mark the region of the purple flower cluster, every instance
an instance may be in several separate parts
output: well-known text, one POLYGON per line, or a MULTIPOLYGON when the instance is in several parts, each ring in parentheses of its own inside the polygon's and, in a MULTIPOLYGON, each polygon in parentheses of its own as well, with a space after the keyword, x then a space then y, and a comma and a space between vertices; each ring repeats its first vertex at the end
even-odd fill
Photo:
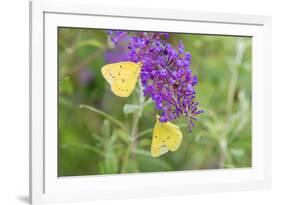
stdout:
POLYGON ((202 110, 198 110, 197 107, 198 103, 194 102, 195 94, 194 86, 198 83, 197 76, 193 75, 190 68, 191 60, 190 62, 191 57, 190 53, 184 51, 184 46, 181 40, 176 48, 166 41, 169 37, 169 33, 159 33, 137 32, 129 36, 129 34, 121 31, 117 32, 112 32, 110 35, 111 40, 116 44, 123 42, 122 39, 126 35, 128 35, 127 42, 129 50, 129 59, 134 62, 142 62, 141 75, 141 81, 144 88, 143 92, 145 96, 149 96, 154 100, 157 109, 161 112, 160 117, 160 122, 165 122, 177 119, 182 115, 186 115, 189 128, 191 129, 194 125, 193 121, 197 120, 195 116, 203 112, 202 110))
POLYGON ((117 44, 114 49, 109 49, 104 53, 105 61, 108 63, 114 63, 122 61, 129 61, 130 59, 130 57, 128 55, 129 49, 127 47, 117 44))
POLYGON ((107 33, 110 38, 110 41, 114 44, 114 48, 106 50, 105 55, 104 53, 105 61, 108 63, 114 63, 122 61, 129 61, 130 59, 130 57, 128 55, 129 50, 127 44, 127 43, 129 39, 127 33, 128 32, 118 31, 108 31, 107 33))
POLYGON ((121 42, 125 40, 126 38, 127 40, 127 32, 123 31, 107 31, 108 36, 110 36, 110 40, 116 45, 121 42))

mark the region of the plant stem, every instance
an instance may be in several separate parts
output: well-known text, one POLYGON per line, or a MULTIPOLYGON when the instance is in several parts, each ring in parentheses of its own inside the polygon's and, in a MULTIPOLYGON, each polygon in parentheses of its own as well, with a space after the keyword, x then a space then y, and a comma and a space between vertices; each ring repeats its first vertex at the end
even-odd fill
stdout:
POLYGON ((140 107, 137 112, 133 113, 132 127, 131 132, 132 141, 131 148, 132 158, 135 159, 136 157, 135 150, 136 152, 137 146, 138 128, 139 120, 141 116, 145 103, 146 105, 145 99, 142 92, 142 86, 140 81, 138 81, 138 85, 139 89, 138 91, 139 99, 138 99, 140 107))
POLYGON ((129 156, 130 151, 130 147, 127 147, 127 148, 124 155, 122 162, 121 168, 120 172, 121 170, 121 173, 126 173, 127 170, 126 169, 129 156))
POLYGON ((103 157, 104 156, 103 152, 93 146, 92 146, 88 144, 81 144, 74 143, 70 144, 64 144, 60 147, 63 149, 72 148, 77 148, 90 151, 103 157))
POLYGON ((225 166, 225 162, 227 154, 227 142, 228 144, 226 137, 224 137, 224 136, 220 138, 219 142, 219 146, 221 151, 220 150, 219 165, 220 168, 224 168, 225 166))
POLYGON ((228 93, 227 102, 227 106, 226 111, 227 109, 227 115, 231 115, 229 114, 231 113, 233 108, 233 104, 235 93, 237 87, 238 79, 238 66, 242 63, 242 59, 245 51, 245 47, 241 39, 238 39, 237 41, 236 54, 234 60, 230 63, 229 68, 230 73, 231 77, 229 83, 228 93))
POLYGON ((139 115, 138 113, 134 113, 133 116, 132 128, 131 132, 132 142, 131 146, 132 158, 135 159, 135 151, 137 147, 137 139, 138 127, 139 119, 139 115))
MULTIPOLYGON (((245 50, 245 46, 241 38, 238 38, 237 42, 235 58, 234 59, 229 65, 230 76, 231 76, 229 83, 227 100, 226 113, 226 122, 230 120, 229 119, 233 109, 233 104, 235 96, 235 92, 237 88, 238 80, 238 67, 242 62, 245 50)), ((228 146, 227 135, 225 134, 219 138, 219 143, 221 152, 219 160, 220 167, 223 168, 225 165, 225 161, 227 160, 231 161, 231 159, 226 159, 231 157, 228 154, 228 146)))

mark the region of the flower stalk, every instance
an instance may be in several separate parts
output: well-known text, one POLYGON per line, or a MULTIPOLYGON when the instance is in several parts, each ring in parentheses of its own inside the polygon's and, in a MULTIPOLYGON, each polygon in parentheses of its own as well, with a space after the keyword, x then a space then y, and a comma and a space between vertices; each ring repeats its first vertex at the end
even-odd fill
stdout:
POLYGON ((135 112, 133 114, 132 124, 131 133, 132 142, 131 147, 132 158, 135 159, 135 155, 137 147, 138 128, 140 118, 142 114, 142 112, 145 106, 144 105, 146 104, 145 99, 142 93, 142 86, 140 82, 138 80, 138 100, 139 106, 140 108, 135 112))

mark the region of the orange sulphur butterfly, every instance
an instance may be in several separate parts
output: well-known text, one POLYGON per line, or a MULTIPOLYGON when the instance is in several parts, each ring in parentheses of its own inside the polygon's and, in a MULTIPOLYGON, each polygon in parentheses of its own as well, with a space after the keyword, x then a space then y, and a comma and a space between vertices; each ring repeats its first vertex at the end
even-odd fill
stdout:
POLYGON ((153 135, 151 147, 151 151, 152 157, 157 157, 166 153, 169 151, 176 151, 179 147, 181 143, 182 139, 182 133, 179 127, 170 122, 161 123, 159 120, 159 116, 157 116, 157 121, 156 123, 153 131, 153 135))
POLYGON ((106 80, 111 86, 111 89, 114 94, 120 97, 127 97, 131 94, 134 89, 139 76, 141 67, 141 63, 136 63, 128 61, 123 61, 125 62, 120 62, 116 63, 108 64, 102 67, 101 71, 103 76, 106 80))

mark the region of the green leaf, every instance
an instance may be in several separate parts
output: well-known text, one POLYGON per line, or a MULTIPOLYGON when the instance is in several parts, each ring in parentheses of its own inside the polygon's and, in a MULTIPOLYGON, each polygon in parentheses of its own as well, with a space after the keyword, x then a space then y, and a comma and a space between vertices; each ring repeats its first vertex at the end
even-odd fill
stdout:
POLYGON ((144 108, 150 104, 154 102, 151 98, 149 98, 144 102, 143 107, 144 108))
POLYGON ((124 114, 128 114, 133 113, 137 111, 141 108, 139 105, 129 104, 125 104, 123 108, 123 110, 124 114))
POLYGON ((99 173, 102 174, 107 174, 105 168, 104 163, 102 160, 100 163, 99 161, 98 167, 99 173))
POLYGON ((117 135, 113 134, 110 139, 107 143, 105 147, 105 164, 106 172, 112 174, 117 173, 118 171, 118 160, 115 151, 114 146, 114 142, 116 138, 116 136, 117 135))
POLYGON ((60 106, 64 106, 70 109, 74 109, 76 107, 71 100, 65 97, 61 96, 59 98, 59 104, 60 106))
POLYGON ((87 40, 84 40, 79 42, 77 46, 77 48, 85 46, 90 46, 99 48, 103 48, 104 47, 103 44, 95 39, 91 39, 87 40))
POLYGON ((131 143, 131 141, 129 135, 122 130, 120 129, 119 128, 116 132, 117 135, 121 140, 127 144, 131 143))
POLYGON ((236 148, 232 148, 230 151, 233 156, 237 158, 239 158, 244 157, 245 153, 245 150, 244 149, 236 148))
POLYGON ((124 166, 122 174, 123 173, 134 173, 139 172, 138 167, 137 161, 133 160, 128 160, 128 163, 127 161, 125 168, 124 166))
POLYGON ((68 95, 72 95, 74 92, 74 87, 72 82, 70 78, 71 77, 65 77, 64 79, 59 82, 59 91, 62 93, 64 93, 68 95))
POLYGON ((144 156, 148 157, 152 157, 150 152, 146 150, 138 149, 137 149, 133 151, 135 154, 144 156))
POLYGON ((92 137, 98 141, 102 143, 104 143, 104 139, 100 136, 95 133, 92 133, 92 137))
POLYGON ((105 155, 98 149, 88 144, 75 144, 71 143, 73 144, 65 144, 60 147, 63 149, 72 148, 76 148, 90 151, 101 156, 105 155))
POLYGON ((153 132, 153 128, 149 128, 151 129, 147 129, 139 133, 137 137, 139 138, 148 134, 151 134, 153 132))
POLYGON ((83 109, 84 108, 101 115, 106 118, 110 121, 112 122, 121 128, 125 131, 127 132, 128 131, 126 127, 122 122, 118 120, 106 113, 100 110, 88 105, 82 104, 81 105, 80 103, 79 108, 83 109))
POLYGON ((113 134, 110 139, 110 143, 113 145, 116 141, 118 136, 114 133, 113 134))
POLYGON ((109 138, 110 137, 111 127, 110 129, 110 124, 108 120, 104 120, 103 122, 102 129, 103 130, 101 130, 104 137, 109 138))
POLYGON ((150 146, 152 141, 151 139, 141 139, 138 143, 139 146, 142 147, 150 146))
POLYGON ((59 86, 61 86, 67 81, 71 79, 69 78, 71 77, 67 76, 65 77, 61 80, 59 82, 59 86))
POLYGON ((138 157, 139 165, 139 169, 143 171, 144 172, 149 172, 157 170, 158 171, 167 171, 174 170, 172 166, 167 162, 163 159, 159 157, 158 158, 154 158, 150 155, 149 157, 144 155, 139 154, 138 157))

